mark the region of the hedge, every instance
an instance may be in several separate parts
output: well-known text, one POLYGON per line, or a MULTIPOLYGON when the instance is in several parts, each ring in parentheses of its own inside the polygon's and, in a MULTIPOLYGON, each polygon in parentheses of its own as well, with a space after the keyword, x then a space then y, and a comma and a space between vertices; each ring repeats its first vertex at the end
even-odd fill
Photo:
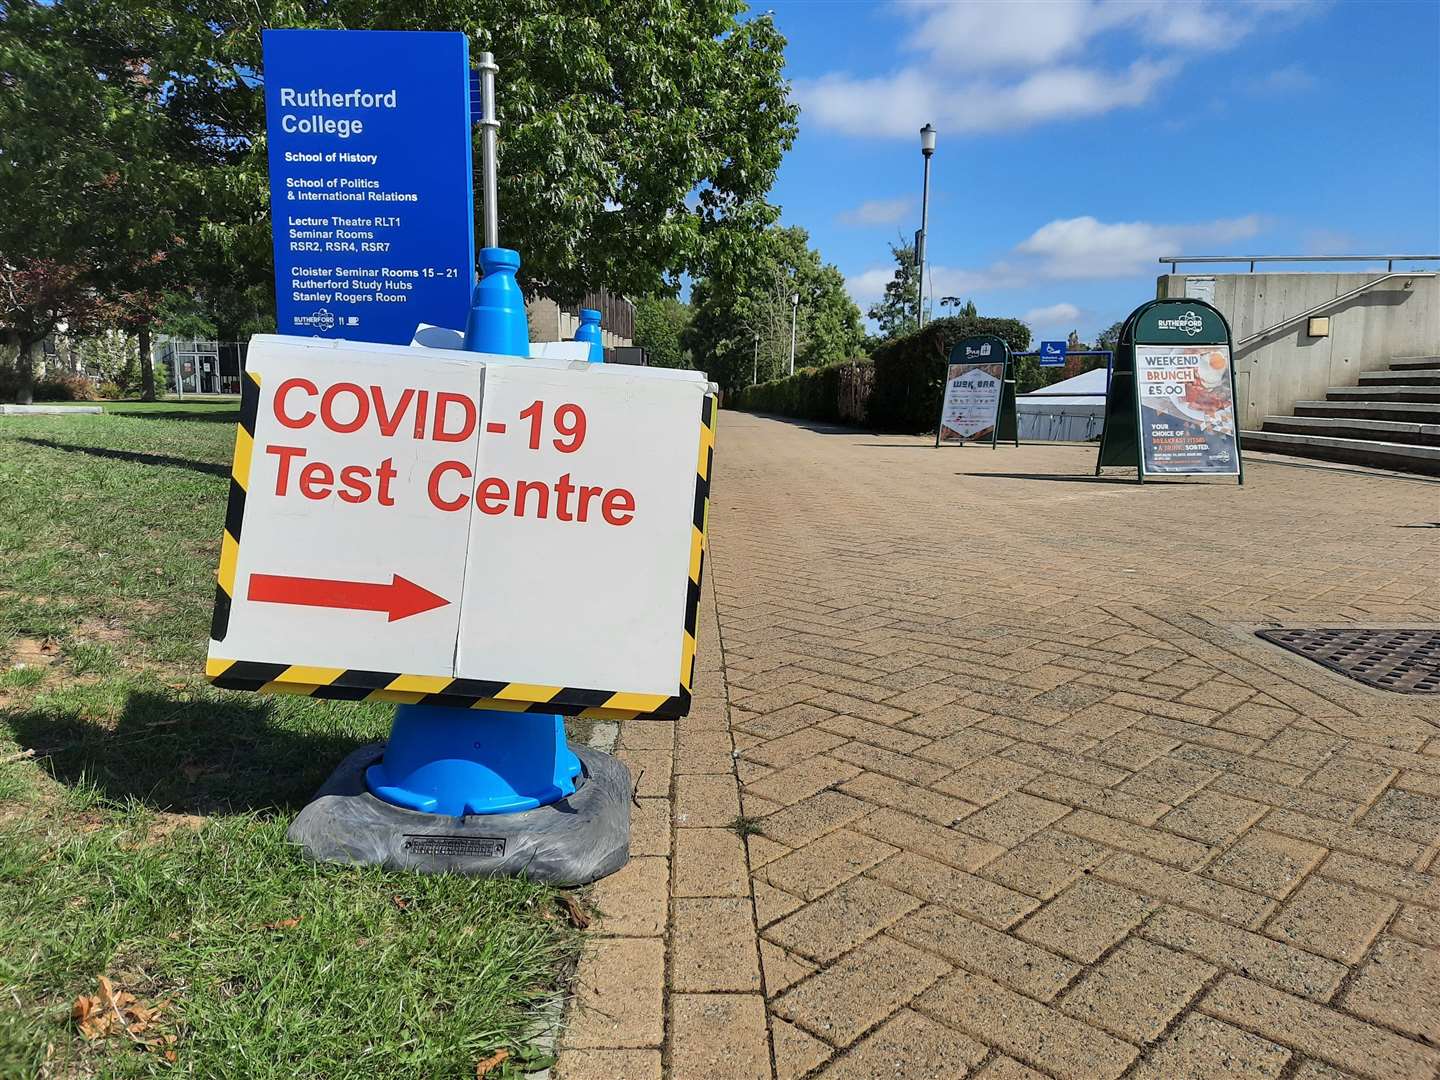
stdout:
POLYGON ((876 429, 911 432, 933 430, 939 411, 946 364, 953 345, 962 338, 979 335, 993 335, 1004 340, 1013 352, 1026 351, 1030 342, 1030 330, 1025 324, 1015 319, 957 316, 933 321, 917 332, 883 343, 873 354, 875 381, 869 408, 869 424, 876 429))
POLYGON ((741 389, 726 396, 725 406, 821 421, 857 423, 884 430, 913 432, 932 430, 938 415, 946 362, 954 343, 965 337, 989 334, 1003 339, 1014 353, 1027 350, 1031 341, 1029 327, 1015 319, 956 316, 933 321, 922 330, 887 342, 877 348, 871 359, 797 371, 794 375, 741 389), (864 409, 856 408, 857 395, 869 403, 864 409))
POLYGON ((833 422, 858 419, 844 416, 841 406, 844 381, 865 375, 856 369, 868 365, 868 361, 857 361, 846 364, 838 364, 817 368, 802 368, 792 375, 764 383, 742 388, 728 395, 726 402, 727 407, 771 413, 805 419, 833 422))

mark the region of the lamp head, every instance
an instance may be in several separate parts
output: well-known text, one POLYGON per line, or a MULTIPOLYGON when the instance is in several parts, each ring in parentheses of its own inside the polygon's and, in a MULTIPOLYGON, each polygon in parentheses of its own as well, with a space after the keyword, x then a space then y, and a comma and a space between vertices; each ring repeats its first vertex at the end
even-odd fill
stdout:
POLYGON ((922 155, 928 158, 934 153, 936 142, 936 129, 928 123, 920 130, 922 155))

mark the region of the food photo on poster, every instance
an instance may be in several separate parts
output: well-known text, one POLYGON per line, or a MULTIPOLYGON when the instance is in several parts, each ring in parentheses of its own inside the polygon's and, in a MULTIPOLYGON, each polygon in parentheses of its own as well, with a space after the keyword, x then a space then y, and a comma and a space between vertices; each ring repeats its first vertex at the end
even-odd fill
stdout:
POLYGON ((1136 345, 1135 358, 1145 472, 1191 474, 1238 474, 1239 463, 1230 352, 1226 345, 1136 345))

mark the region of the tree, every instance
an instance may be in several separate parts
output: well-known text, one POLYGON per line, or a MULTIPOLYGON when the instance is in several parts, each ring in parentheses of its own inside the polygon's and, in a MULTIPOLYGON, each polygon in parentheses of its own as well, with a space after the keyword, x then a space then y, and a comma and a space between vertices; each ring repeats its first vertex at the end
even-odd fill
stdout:
POLYGON ((1099 334, 1096 343, 1096 349, 1101 350, 1114 351, 1117 347, 1121 330, 1124 322, 1116 322, 1099 334))
POLYGON ((918 288, 918 269, 915 264, 915 250, 913 244, 902 243, 890 244, 890 251, 897 264, 892 277, 885 287, 884 297, 869 308, 867 315, 878 324, 880 338, 885 341, 917 330, 919 305, 918 288))
POLYGON ((773 226, 760 233, 758 256, 730 263, 727 272, 698 277, 691 287, 692 320, 684 339, 699 366, 728 389, 778 377, 788 372, 793 315, 796 348, 795 367, 820 366, 856 357, 863 351, 864 333, 858 309, 847 293, 843 277, 835 266, 822 263, 818 252, 809 246, 807 233, 803 228, 773 226))
MULTIPOLYGON (((560 6, 549 0, 316 0, 52 0, 0 0, 0 263, 22 272, 35 258, 74 268, 72 299, 92 292, 113 303, 137 334, 148 330, 166 293, 187 290, 202 304, 225 338, 273 327, 272 263, 264 132, 262 28, 274 26, 460 30, 468 34, 472 55, 491 50, 499 60, 501 242, 521 250, 526 291, 569 301, 602 286, 630 295, 673 292, 684 274, 721 274, 756 257, 758 237, 776 214, 763 200, 795 135, 798 109, 788 101, 783 39, 770 17, 746 18, 740 0, 625 0, 560 6)), ((6 316, 3 341, 38 320, 6 316)))
POLYGON ((67 320, 72 330, 104 322, 109 312, 103 302, 84 284, 86 267, 81 263, 55 261, 24 253, 8 253, 0 246, 0 343, 15 354, 15 400, 23 405, 32 402, 36 351, 45 337, 67 320))
POLYGON ((634 342, 647 350, 647 361, 650 366, 669 368, 693 368, 692 357, 681 341, 690 321, 691 310, 689 305, 672 296, 647 296, 635 301, 634 342))
MULTIPOLYGON (((202 232, 201 207, 224 201, 207 191, 204 181, 216 179, 194 163, 214 163, 208 144, 217 138, 219 115, 193 108, 190 87, 155 58, 164 56, 172 44, 152 26, 140 4, 111 0, 63 0, 54 4, 12 0, 0 25, 0 197, 8 212, 0 218, 0 263, 21 276, 43 267, 60 270, 67 287, 63 297, 53 286, 42 291, 49 309, 11 310, 0 315, 6 335, 13 340, 45 333, 62 321, 73 334, 104 315, 104 322, 138 334, 145 398, 155 396, 148 346, 150 327, 167 286, 185 276, 184 235, 202 232)), ((21 394, 25 393, 27 361, 22 361, 21 394)))
MULTIPOLYGON (((743 20, 740 0, 623 0, 606 4, 557 5, 551 0, 332 0, 308 5, 291 0, 214 0, 201 6, 186 0, 127 1, 151 17, 158 33, 171 42, 164 65, 190 93, 190 104, 201 116, 223 111, 223 142, 244 146, 237 184, 248 191, 264 222, 263 67, 260 30, 270 26, 466 31, 472 56, 491 50, 498 60, 500 220, 502 242, 522 252, 525 290, 569 302, 600 286, 632 296, 670 291, 684 273, 701 272, 721 246, 745 248, 753 235, 750 210, 762 205, 785 150, 794 142, 797 113, 783 75, 785 42, 769 15, 743 20)), ((226 258, 242 248, 268 265, 269 251, 253 250, 254 237, 242 230, 218 245, 226 258)))

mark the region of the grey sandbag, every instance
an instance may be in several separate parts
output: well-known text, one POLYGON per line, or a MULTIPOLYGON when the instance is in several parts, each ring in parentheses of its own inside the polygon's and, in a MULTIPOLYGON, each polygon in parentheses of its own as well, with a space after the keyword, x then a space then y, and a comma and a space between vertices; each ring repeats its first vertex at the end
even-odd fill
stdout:
POLYGON ((487 877, 520 875, 558 885, 582 885, 613 873, 628 862, 632 785, 627 767, 609 754, 570 743, 582 766, 575 794, 551 804, 516 813, 454 817, 408 810, 383 801, 369 792, 364 779, 365 768, 381 759, 384 742, 362 746, 346 758, 293 822, 287 834, 313 860, 372 865, 430 873, 448 872, 487 877))

